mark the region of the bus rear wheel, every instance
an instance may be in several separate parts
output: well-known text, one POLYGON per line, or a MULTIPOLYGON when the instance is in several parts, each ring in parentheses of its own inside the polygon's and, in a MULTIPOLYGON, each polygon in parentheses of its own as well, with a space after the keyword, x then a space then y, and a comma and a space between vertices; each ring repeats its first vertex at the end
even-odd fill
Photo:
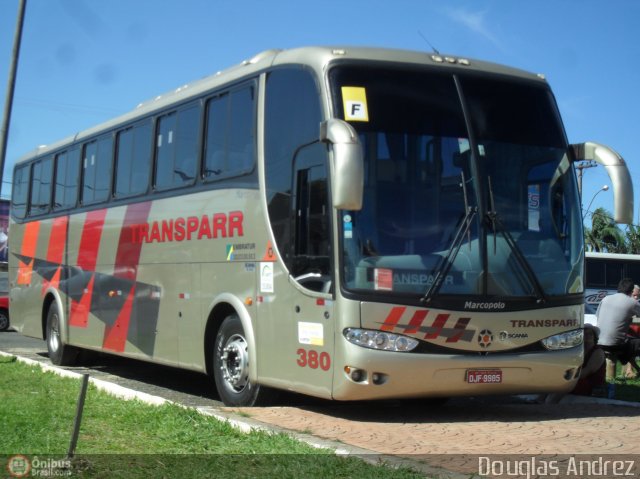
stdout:
POLYGON ((225 318, 216 336, 213 358, 213 375, 218 393, 223 403, 228 406, 253 406, 264 402, 267 395, 265 388, 253 383, 249 379, 249 367, 251 359, 248 344, 242 324, 238 316, 234 314, 225 318))
POLYGON ((73 365, 76 360, 78 352, 76 348, 63 343, 60 332, 60 315, 57 304, 54 300, 50 306, 47 314, 46 327, 46 341, 49 357, 53 364, 63 366, 73 365))

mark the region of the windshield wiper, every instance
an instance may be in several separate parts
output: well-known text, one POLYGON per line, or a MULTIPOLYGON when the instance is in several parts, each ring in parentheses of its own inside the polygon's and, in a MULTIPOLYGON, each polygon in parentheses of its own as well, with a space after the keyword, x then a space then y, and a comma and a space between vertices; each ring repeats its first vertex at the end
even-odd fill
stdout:
POLYGON ((485 218, 491 223, 494 239, 494 254, 496 254, 497 248, 497 239, 496 230, 499 230, 516 259, 535 291, 538 303, 545 302, 546 298, 543 288, 533 270, 516 243, 513 237, 500 219, 495 207, 491 180, 491 176, 488 179, 489 188, 490 210, 485 214, 485 218))
POLYGON ((457 228, 452 242, 448 250, 447 256, 441 257, 435 270, 436 273, 432 282, 429 286, 425 294, 421 299, 421 302, 426 303, 430 302, 440 289, 443 281, 446 277, 453 265, 453 261, 457 256, 462 245, 464 238, 468 233, 473 219, 477 213, 477 207, 470 207, 468 201, 465 177, 463 172, 461 172, 461 184, 463 191, 463 195, 465 206, 465 214, 457 228))

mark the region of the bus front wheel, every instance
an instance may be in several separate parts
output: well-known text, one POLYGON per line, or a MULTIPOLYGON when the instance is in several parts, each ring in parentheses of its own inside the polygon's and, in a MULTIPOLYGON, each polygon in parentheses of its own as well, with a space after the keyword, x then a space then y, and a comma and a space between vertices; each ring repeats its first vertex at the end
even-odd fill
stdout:
POLYGON ((264 402, 266 394, 265 388, 253 383, 249 379, 249 366, 251 360, 255 360, 250 357, 248 344, 240 318, 234 314, 225 318, 216 336, 213 358, 213 375, 218 393, 223 403, 228 406, 253 406, 264 402))
POLYGON ((49 357, 53 364, 63 366, 74 365, 77 355, 77 349, 63 343, 60 332, 60 315, 55 300, 50 306, 48 311, 46 323, 46 341, 49 357))

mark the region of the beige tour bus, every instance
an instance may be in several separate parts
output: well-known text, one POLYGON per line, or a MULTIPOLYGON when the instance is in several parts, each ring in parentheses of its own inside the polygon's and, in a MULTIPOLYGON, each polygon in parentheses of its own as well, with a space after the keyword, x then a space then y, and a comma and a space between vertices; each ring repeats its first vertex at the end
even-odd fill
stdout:
POLYGON ((633 190, 626 164, 611 148, 595 143, 569 145, 550 86, 541 75, 456 56, 384 49, 310 47, 283 51, 269 50, 236 66, 143 103, 131 112, 25 156, 14 167, 10 234, 10 292, 12 325, 24 335, 44 338, 53 364, 72 365, 81 349, 94 350, 209 373, 224 404, 257 405, 279 389, 335 400, 436 397, 493 394, 563 392, 573 389, 582 361, 584 244, 580 202, 573 162, 595 160, 606 167, 615 190, 616 221, 629 223, 633 214, 633 190))

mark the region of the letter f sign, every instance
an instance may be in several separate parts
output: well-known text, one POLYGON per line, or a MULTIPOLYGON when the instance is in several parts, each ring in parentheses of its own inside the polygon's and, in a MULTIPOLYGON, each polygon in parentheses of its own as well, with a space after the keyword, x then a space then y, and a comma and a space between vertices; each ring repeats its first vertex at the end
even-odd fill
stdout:
POLYGON ((369 121, 367 104, 366 92, 364 87, 346 87, 342 87, 342 91, 345 121, 354 121, 367 122, 369 121))
POLYGON ((368 117, 366 105, 364 102, 358 101, 347 101, 347 107, 349 109, 345 112, 346 120, 351 121, 368 121, 368 117))

